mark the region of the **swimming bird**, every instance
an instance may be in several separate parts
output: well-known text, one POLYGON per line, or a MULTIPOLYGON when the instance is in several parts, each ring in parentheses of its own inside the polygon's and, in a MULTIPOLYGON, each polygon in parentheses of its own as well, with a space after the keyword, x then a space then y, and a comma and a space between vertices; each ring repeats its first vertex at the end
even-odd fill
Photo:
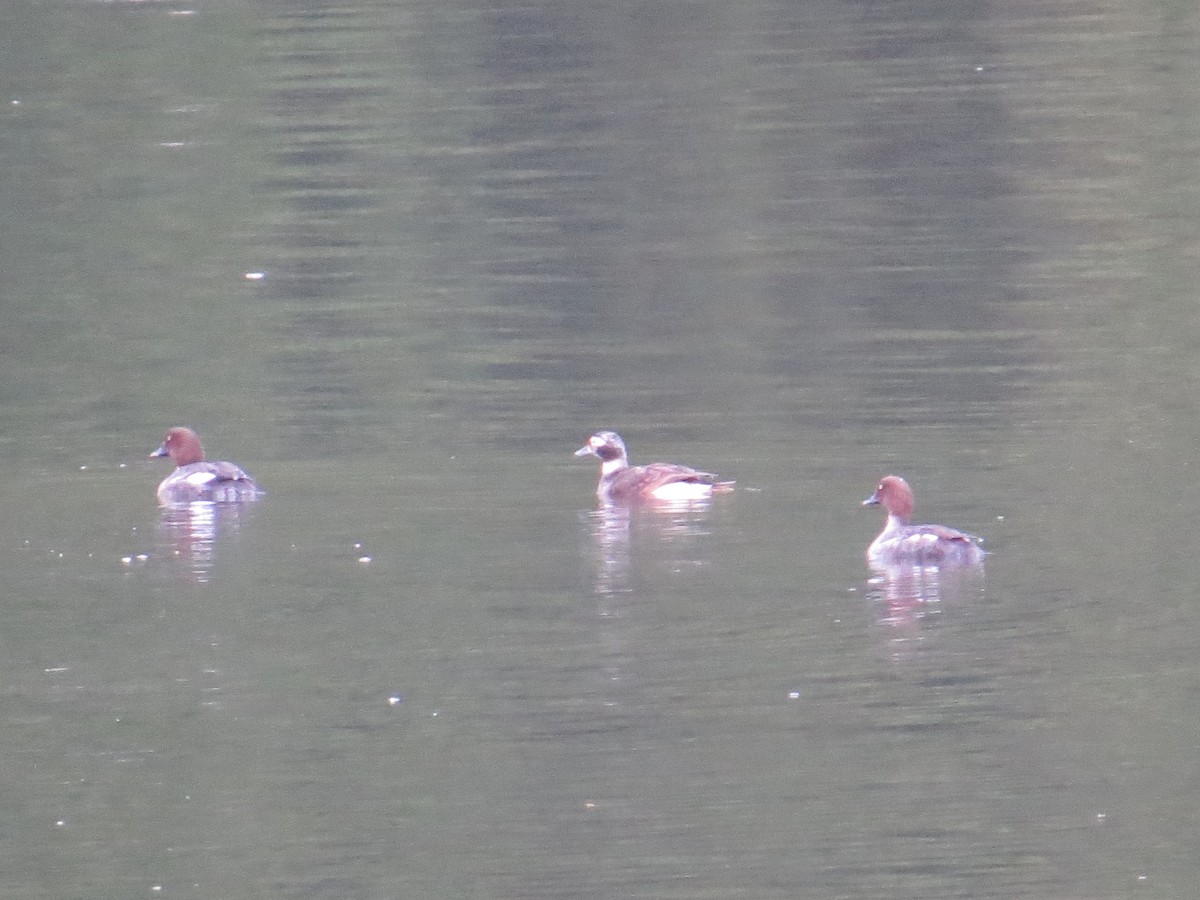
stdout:
POLYGON ((914 507, 914 494, 907 482, 901 476, 887 475, 881 479, 875 492, 863 502, 864 506, 882 505, 887 513, 883 530, 869 546, 866 553, 868 564, 875 566, 885 566, 909 563, 937 565, 968 565, 980 563, 986 555, 980 544, 981 538, 941 525, 910 525, 914 507))
POLYGON ((617 433, 612 431, 599 431, 589 437, 587 443, 574 453, 578 457, 593 455, 601 461, 601 472, 596 494, 603 503, 626 503, 640 501, 681 501, 707 499, 714 493, 732 491, 734 481, 720 481, 716 474, 697 470, 683 465, 668 463, 653 463, 635 466, 630 464, 625 443, 617 433))
POLYGON ((150 454, 151 458, 168 456, 178 467, 161 482, 157 489, 157 496, 161 505, 170 506, 198 501, 229 502, 251 501, 257 499, 262 492, 252 477, 236 464, 223 460, 207 461, 198 436, 191 428, 179 426, 169 429, 161 445, 150 454))

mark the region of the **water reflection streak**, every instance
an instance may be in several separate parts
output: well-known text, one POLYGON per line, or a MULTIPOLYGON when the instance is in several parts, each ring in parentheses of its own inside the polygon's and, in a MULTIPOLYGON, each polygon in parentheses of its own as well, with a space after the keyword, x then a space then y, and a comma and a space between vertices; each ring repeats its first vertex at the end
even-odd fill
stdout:
POLYGON ((711 533, 712 502, 708 500, 679 500, 633 504, 603 504, 585 513, 583 519, 590 540, 593 569, 592 591, 600 596, 630 593, 634 590, 635 553, 647 547, 657 548, 654 558, 655 565, 675 572, 705 567, 710 561, 707 550, 699 539, 711 533))
POLYGON ((901 641, 921 637, 923 624, 943 610, 943 604, 964 601, 973 596, 982 596, 985 587, 983 562, 977 564, 957 566, 941 566, 912 563, 872 567, 873 574, 869 581, 869 596, 878 608, 877 618, 880 623, 895 629, 892 639, 901 641))
POLYGON ((164 507, 161 512, 159 535, 160 554, 170 560, 179 573, 189 580, 199 583, 208 583, 214 562, 217 537, 222 532, 229 533, 238 531, 244 516, 250 515, 243 504, 196 501, 164 507))

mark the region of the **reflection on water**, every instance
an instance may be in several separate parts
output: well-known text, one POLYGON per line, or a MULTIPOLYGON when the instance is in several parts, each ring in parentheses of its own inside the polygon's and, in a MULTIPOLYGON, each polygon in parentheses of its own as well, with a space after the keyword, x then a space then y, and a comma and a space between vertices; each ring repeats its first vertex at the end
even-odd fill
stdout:
POLYGON ((172 565, 182 576, 199 583, 207 582, 215 559, 217 537, 222 532, 228 533, 238 530, 243 519, 251 514, 243 504, 196 501, 189 503, 162 508, 158 536, 160 555, 172 561, 172 565))
POLYGON ((593 571, 593 592, 603 595, 625 593, 632 590, 630 579, 630 534, 633 509, 627 506, 606 505, 585 513, 583 518, 591 540, 593 571))
POLYGON ((907 564, 872 567, 873 575, 869 581, 869 596, 876 607, 878 622, 891 628, 890 639, 895 645, 923 638, 931 620, 943 610, 945 604, 968 601, 983 596, 985 586, 984 567, 981 563, 962 566, 907 564))
POLYGON ((1151 572, 1113 556, 1133 534, 1170 551, 1190 526, 1176 499, 1195 446, 1195 186, 1198 23, 1178 4, 701 3, 626 10, 592 3, 212 3, 188 17, 155 3, 6 3, 4 186, 1 491, 30 498, 0 547, 6 575, 6 760, 39 762, 9 784, 7 895, 145 895, 147 871, 169 875, 160 893, 236 896, 268 882, 281 895, 916 897, 1128 896, 1131 872, 1150 871, 1159 896, 1200 879, 1186 840, 1195 812, 1176 789, 1195 753, 1187 706, 1197 625, 1182 553, 1151 572), (824 586, 860 582, 859 521, 830 501, 858 496, 857 477, 903 467, 921 481, 936 471, 962 512, 1002 498, 1022 536, 1009 567, 991 566, 985 617, 980 573, 917 569, 879 572, 870 585, 878 642, 898 654, 925 647, 926 679, 878 678, 863 637, 824 586), (186 417, 269 447, 278 485, 297 484, 289 516, 263 515, 239 533, 246 509, 199 504, 163 512, 153 539, 172 584, 70 559, 139 538, 149 499, 110 479, 60 484, 52 473, 81 454, 114 458, 149 424, 186 417), (550 461, 557 439, 597 420, 615 421, 766 485, 729 530, 720 501, 681 509, 601 508, 558 533, 578 509, 550 461), (198 719, 187 693, 218 655, 241 715, 198 719), (181 580, 219 583, 213 601, 265 594, 231 619, 214 601, 151 617, 181 580), (322 564, 353 536, 390 551, 367 572, 322 564), (66 659, 85 676, 87 693, 62 694, 41 669, 66 659), (564 602, 563 582, 595 591, 601 626, 564 602), (309 548, 228 567, 252 536, 264 546, 309 548), (150 750, 136 766, 95 751, 133 739, 150 750), (821 687, 783 707, 762 698, 798 679, 821 687), (28 810, 71 813, 49 843, 28 810), (1113 811, 1106 838, 1078 828, 1090 808, 1113 811), (480 460, 465 447, 502 449, 502 474, 480 460), (28 550, 41 539, 63 547, 51 566, 28 550), (418 695, 447 714, 417 722, 418 695), (531 509, 517 524, 479 514, 531 509), (395 683, 414 701, 386 706, 395 683))
POLYGON ((590 539, 593 576, 592 587, 595 594, 610 595, 633 592, 636 560, 653 555, 653 566, 674 571, 683 571, 702 567, 710 561, 707 546, 701 539, 711 533, 712 500, 704 499, 631 504, 603 504, 583 515, 590 539))

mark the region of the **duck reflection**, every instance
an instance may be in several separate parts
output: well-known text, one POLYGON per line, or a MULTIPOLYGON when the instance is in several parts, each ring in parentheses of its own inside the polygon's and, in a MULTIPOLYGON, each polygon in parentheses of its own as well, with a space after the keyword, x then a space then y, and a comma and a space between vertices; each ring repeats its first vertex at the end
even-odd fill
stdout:
POLYGON ((220 503, 209 501, 195 501, 162 507, 159 529, 159 543, 162 549, 160 554, 171 561, 181 575, 198 583, 208 582, 215 558, 215 548, 218 534, 234 532, 239 528, 244 517, 249 515, 249 508, 240 503, 220 503))
POLYGON ((899 631, 895 636, 901 639, 918 636, 929 621, 941 612, 943 605, 982 593, 984 585, 984 568, 982 561, 965 565, 929 565, 917 563, 903 563, 871 566, 873 574, 869 581, 869 595, 878 608, 877 621, 899 631))
POLYGON ((700 539, 710 533, 712 504, 709 500, 679 500, 629 504, 604 503, 582 515, 588 533, 592 563, 592 589, 598 595, 628 594, 634 590, 633 578, 640 550, 648 557, 652 554, 655 566, 677 572, 700 568, 711 562, 706 549, 700 539))

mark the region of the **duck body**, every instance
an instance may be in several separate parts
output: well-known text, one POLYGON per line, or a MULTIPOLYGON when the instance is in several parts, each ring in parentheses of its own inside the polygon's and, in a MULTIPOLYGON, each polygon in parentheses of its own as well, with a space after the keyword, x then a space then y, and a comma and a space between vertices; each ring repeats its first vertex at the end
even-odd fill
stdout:
POLYGON ((883 505, 887 513, 883 530, 868 547, 866 554, 868 564, 875 568, 907 564, 946 566, 975 565, 981 563, 986 555, 980 544, 981 538, 941 525, 910 525, 914 504, 914 494, 904 478, 890 474, 881 480, 875 492, 863 502, 864 506, 883 505))
POLYGON ((160 483, 157 489, 157 497, 162 506, 173 506, 199 501, 230 503, 256 500, 262 493, 254 479, 242 468, 231 462, 220 460, 206 460, 197 434, 189 428, 175 427, 170 429, 161 445, 150 454, 150 458, 169 457, 178 467, 160 483))
POLYGON ((611 430, 594 433, 585 445, 575 452, 576 457, 595 456, 601 461, 601 472, 596 494, 603 503, 629 503, 651 501, 679 502, 709 499, 715 492, 726 492, 733 489, 734 481, 721 482, 716 474, 673 463, 653 463, 635 466, 630 464, 626 447, 621 437, 611 430))

